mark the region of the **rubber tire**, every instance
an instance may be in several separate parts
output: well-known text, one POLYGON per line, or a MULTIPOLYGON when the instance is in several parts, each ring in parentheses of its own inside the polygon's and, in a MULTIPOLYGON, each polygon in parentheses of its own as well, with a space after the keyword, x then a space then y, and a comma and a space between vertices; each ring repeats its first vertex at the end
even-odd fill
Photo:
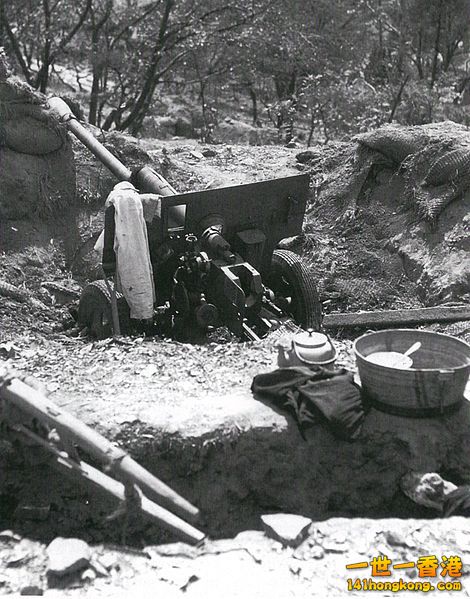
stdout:
POLYGON ((312 328, 317 331, 321 330, 322 316, 322 307, 312 274, 299 256, 292 251, 276 249, 273 253, 271 267, 269 275, 269 286, 275 294, 279 293, 285 297, 289 295, 292 299, 290 314, 299 325, 306 329, 312 328), (285 293, 287 290, 290 294, 285 293))
MULTIPOLYGON (((79 302, 78 313, 78 321, 79 325, 87 327, 90 335, 99 339, 104 339, 113 336, 112 322, 111 297, 105 282, 102 280, 97 280, 87 285, 82 292, 79 302)), ((122 294, 116 292, 121 333, 122 335, 129 334, 131 326, 130 319, 130 310, 128 305, 122 294)), ((110 282, 111 289, 114 283, 110 282)))

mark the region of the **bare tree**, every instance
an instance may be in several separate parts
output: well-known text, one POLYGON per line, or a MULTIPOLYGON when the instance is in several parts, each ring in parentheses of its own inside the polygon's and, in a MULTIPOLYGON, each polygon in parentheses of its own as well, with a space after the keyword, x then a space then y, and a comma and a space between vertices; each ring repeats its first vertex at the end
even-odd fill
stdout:
POLYGON ((36 0, 32 2, 20 1, 11 4, 5 0, 0 0, 0 20, 13 54, 16 59, 27 82, 44 93, 48 86, 51 67, 59 58, 63 57, 72 41, 82 28, 90 12, 93 0, 54 0, 36 0))

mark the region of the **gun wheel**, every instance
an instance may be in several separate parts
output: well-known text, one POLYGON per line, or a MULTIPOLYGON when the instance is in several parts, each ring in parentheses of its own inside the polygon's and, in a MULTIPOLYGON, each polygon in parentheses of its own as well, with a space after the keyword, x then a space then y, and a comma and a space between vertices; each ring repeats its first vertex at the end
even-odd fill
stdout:
MULTIPOLYGON (((88 328, 90 335, 99 339, 104 339, 112 336, 113 332, 112 323, 111 297, 105 282, 102 279, 88 284, 84 289, 80 298, 78 310, 78 323, 88 328)), ((130 332, 130 312, 129 307, 122 294, 116 292, 121 334, 126 334, 130 332)), ((110 282, 111 288, 114 284, 110 282)))
POLYGON ((285 313, 293 318, 302 328, 312 328, 320 331, 322 320, 322 308, 312 274, 299 256, 293 252, 286 250, 274 250, 268 284, 275 295, 275 302, 285 313))

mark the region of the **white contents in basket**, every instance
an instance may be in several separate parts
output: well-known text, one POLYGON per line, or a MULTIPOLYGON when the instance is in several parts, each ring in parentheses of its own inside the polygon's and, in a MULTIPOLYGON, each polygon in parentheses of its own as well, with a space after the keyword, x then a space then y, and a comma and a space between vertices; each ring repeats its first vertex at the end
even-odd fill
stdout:
POLYGON ((407 351, 403 353, 391 351, 374 352, 365 357, 369 362, 383 366, 400 369, 409 369, 413 365, 413 361, 409 356, 421 347, 421 342, 415 342, 407 351))
POLYGON ((412 359, 402 353, 389 351, 391 352, 375 352, 365 357, 367 361, 375 364, 392 368, 405 369, 410 369, 413 363, 412 359))

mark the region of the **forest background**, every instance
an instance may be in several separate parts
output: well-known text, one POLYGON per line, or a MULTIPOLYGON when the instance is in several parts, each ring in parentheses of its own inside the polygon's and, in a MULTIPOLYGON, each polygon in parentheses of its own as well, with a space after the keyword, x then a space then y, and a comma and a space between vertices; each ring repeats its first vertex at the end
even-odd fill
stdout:
POLYGON ((248 129, 250 143, 311 143, 343 138, 391 122, 414 125, 449 119, 470 126, 470 0, 140 0, 0 0, 0 46, 4 47, 13 70, 39 92, 64 94, 81 117, 104 130, 121 130, 136 135, 160 137, 196 137, 205 142, 219 142, 223 124, 248 129))

